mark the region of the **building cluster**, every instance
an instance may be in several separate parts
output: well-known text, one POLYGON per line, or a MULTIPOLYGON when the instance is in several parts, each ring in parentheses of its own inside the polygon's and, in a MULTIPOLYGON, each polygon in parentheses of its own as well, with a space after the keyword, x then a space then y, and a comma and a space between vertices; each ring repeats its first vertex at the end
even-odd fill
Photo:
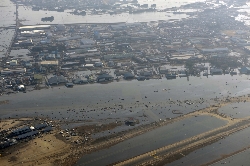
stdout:
POLYGON ((203 72, 203 76, 218 74, 237 74, 238 68, 241 73, 249 73, 248 53, 250 49, 249 32, 243 23, 232 19, 231 15, 235 15, 234 11, 226 10, 222 7, 213 9, 205 10, 193 18, 170 21, 162 21, 143 23, 136 22, 132 23, 102 24, 69 24, 25 26, 19 27, 15 41, 11 50, 28 50, 24 55, 19 51, 15 54, 2 59, 1 73, 2 79, 0 82, 2 92, 7 89, 16 90, 25 90, 27 86, 38 88, 42 85, 50 86, 53 85, 65 84, 67 87, 71 87, 75 84, 81 84, 98 82, 104 83, 122 79, 136 79, 140 81, 148 79, 158 79, 164 77, 171 79, 178 77, 187 77, 191 75, 198 76, 203 72))
POLYGON ((27 141, 35 137, 49 132, 53 130, 52 126, 53 126, 52 124, 45 122, 41 123, 38 123, 33 126, 31 125, 25 125, 18 128, 11 128, 7 130, 2 130, 0 133, 0 150, 1 150, 19 143, 21 143, 24 141, 28 142, 27 141))

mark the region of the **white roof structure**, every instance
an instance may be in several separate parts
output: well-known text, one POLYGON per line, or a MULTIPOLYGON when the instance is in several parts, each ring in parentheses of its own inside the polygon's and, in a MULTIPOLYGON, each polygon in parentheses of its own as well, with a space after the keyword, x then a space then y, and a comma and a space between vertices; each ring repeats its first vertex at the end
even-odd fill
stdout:
POLYGON ((42 65, 58 65, 58 61, 56 60, 54 61, 43 61, 39 63, 42 65))
POLYGON ((42 29, 47 29, 51 27, 51 25, 38 25, 34 26, 25 26, 19 27, 19 30, 25 30, 23 31, 28 30, 42 29))

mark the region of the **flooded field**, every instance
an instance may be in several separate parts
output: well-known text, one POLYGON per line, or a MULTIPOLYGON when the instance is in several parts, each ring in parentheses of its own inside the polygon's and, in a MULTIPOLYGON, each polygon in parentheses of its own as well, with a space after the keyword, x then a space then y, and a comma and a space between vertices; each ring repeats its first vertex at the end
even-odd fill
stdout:
POLYGON ((7 49, 9 46, 15 31, 14 29, 7 29, 7 30, 3 28, 1 29, 0 27, 0 58, 3 57, 5 57, 5 52, 6 54, 7 49))
POLYGON ((218 110, 219 112, 224 114, 233 118, 246 118, 250 116, 249 107, 249 103, 240 102, 238 103, 234 103, 227 105, 223 107, 218 110))
POLYGON ((0 27, 7 27, 11 25, 15 25, 15 13, 14 13, 16 8, 15 4, 11 3, 10 0, 1 0, 0 3, 0 10, 1 8, 0 13, 1 14, 0 21, 0 27))
MULTIPOLYGON (((219 140, 219 141, 208 146, 202 148, 191 153, 180 159, 169 164, 166 165, 169 166, 179 166, 196 165, 200 165, 208 163, 214 160, 219 159, 225 157, 236 151, 243 149, 250 146, 249 140, 249 136, 250 128, 246 128, 223 139, 219 140)), ((235 159, 235 161, 239 161, 236 165, 248 165, 249 163, 247 157, 240 161, 241 156, 241 155, 236 155, 234 160, 234 156, 229 158, 231 160, 233 164, 235 159)), ((227 163, 221 162, 220 161, 216 164, 213 164, 216 166, 222 164, 224 164, 228 166, 228 161, 227 163)), ((250 154, 248 153, 246 152, 246 154, 250 154)), ((242 156, 244 156, 244 152, 243 154, 242 156)))
POLYGON ((15 26, 15 13, 14 15, 15 9, 15 5, 13 4, 8 0, 1 0, 0 5, 0 16, 1 14, 0 21, 0 58, 5 56, 5 54, 9 45, 14 34, 14 28, 10 29, 8 28, 11 26, 15 26))
POLYGON ((250 149, 248 149, 235 155, 231 156, 227 158, 217 162, 217 163, 210 165, 213 166, 222 166, 220 165, 232 166, 241 165, 246 166, 250 163, 250 159, 249 157, 250 153, 250 149))
POLYGON ((153 150, 182 140, 196 135, 213 129, 222 126, 226 124, 226 121, 221 120, 214 117, 206 116, 199 116, 197 117, 193 117, 167 125, 146 133, 123 142, 113 146, 108 149, 102 150, 101 151, 92 153, 93 154, 86 155, 80 159, 77 165, 98 165, 101 163, 104 165, 110 164, 110 163, 122 160, 153 150))
POLYGON ((18 50, 11 50, 9 57, 10 56, 14 58, 18 58, 26 61, 34 59, 26 55, 30 53, 31 52, 27 49, 20 49, 18 50))

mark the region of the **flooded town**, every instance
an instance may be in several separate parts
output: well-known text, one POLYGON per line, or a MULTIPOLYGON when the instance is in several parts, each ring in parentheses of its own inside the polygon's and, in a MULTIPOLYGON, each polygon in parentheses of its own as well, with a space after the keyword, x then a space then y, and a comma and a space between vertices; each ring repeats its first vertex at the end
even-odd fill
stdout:
POLYGON ((2 18, 0 23, 0 163, 4 165, 63 165, 67 166, 108 165, 222 165, 247 165, 249 160, 246 156, 250 148, 249 138, 250 114, 249 110, 250 94, 250 55, 250 33, 249 29, 250 3, 244 0, 193 0, 187 1, 179 0, 175 2, 160 0, 73 0, 69 1, 29 0, 2 0, 0 4, 2 18))

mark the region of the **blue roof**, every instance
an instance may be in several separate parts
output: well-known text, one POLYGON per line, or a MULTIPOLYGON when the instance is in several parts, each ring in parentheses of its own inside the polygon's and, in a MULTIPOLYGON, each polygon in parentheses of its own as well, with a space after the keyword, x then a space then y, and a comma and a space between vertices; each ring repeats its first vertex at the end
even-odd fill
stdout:
POLYGON ((11 134, 13 135, 17 135, 27 131, 30 131, 30 127, 29 126, 25 126, 25 127, 20 128, 13 131, 12 132, 11 134))
POLYGON ((31 136, 38 134, 38 131, 32 131, 27 133, 26 133, 18 136, 17 139, 20 139, 18 140, 23 139, 24 139, 31 136))
POLYGON ((47 127, 47 124, 45 123, 41 123, 43 124, 39 124, 34 126, 36 130, 37 128, 37 130, 47 127))
POLYGON ((49 127, 44 128, 43 132, 48 132, 53 130, 51 126, 47 126, 49 127))
POLYGON ((134 75, 132 73, 128 72, 126 73, 124 73, 123 76, 126 77, 134 77, 134 75))
POLYGON ((106 78, 112 78, 114 77, 108 74, 101 74, 103 75, 99 75, 97 78, 97 79, 106 78))

